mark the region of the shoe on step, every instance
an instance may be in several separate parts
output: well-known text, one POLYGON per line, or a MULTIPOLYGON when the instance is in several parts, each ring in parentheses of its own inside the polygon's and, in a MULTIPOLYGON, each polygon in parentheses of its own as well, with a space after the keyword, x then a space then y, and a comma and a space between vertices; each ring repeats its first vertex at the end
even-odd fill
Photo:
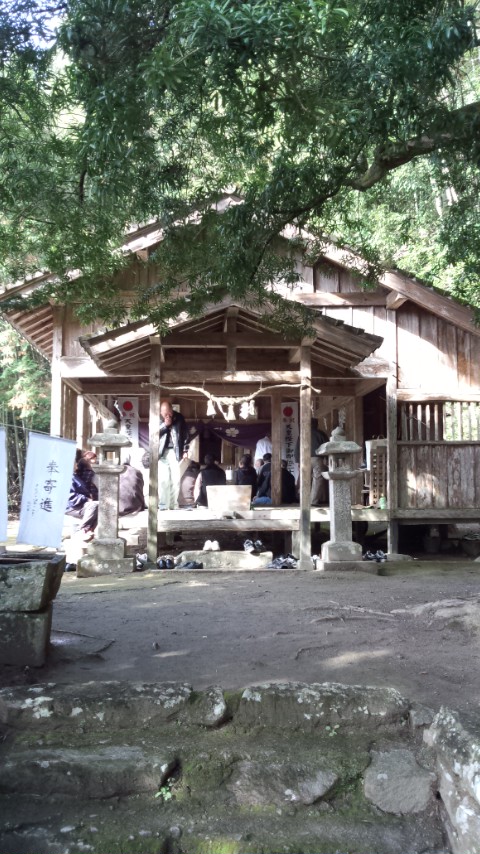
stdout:
POLYGON ((216 540, 215 540, 211 542, 211 551, 220 551, 220 546, 218 541, 216 540))
POLYGON ((211 540, 207 540, 204 545, 203 547, 203 551, 211 551, 212 549, 212 542, 211 540))
POLYGON ((244 541, 243 547, 245 552, 250 553, 254 552, 255 550, 255 546, 252 540, 248 539, 244 541))

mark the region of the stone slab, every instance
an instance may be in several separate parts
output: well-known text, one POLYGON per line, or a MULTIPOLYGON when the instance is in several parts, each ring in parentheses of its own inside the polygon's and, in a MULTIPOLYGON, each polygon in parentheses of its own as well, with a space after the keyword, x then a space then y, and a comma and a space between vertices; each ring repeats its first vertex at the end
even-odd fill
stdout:
POLYGON ((269 551, 256 555, 251 553, 231 550, 219 551, 183 551, 175 560, 176 566, 193 561, 202 562, 205 569, 228 569, 232 568, 243 569, 257 569, 266 568, 273 558, 273 553, 269 551))
POLYGON ((307 684, 291 682, 287 683, 266 683, 249 687, 243 692, 236 719, 241 725, 252 726, 293 727, 306 732, 338 724, 344 726, 359 726, 370 729, 396 724, 405 723, 409 708, 409 702, 393 689, 355 685, 349 686, 331 682, 307 684))
POLYGON ((0 566, 0 612, 31 612, 42 611, 55 597, 59 588, 65 565, 65 555, 59 555, 51 559, 27 560, 10 564, 3 562, 0 566))
POLYGON ((181 722, 205 728, 215 728, 223 723, 227 715, 227 706, 221 688, 213 686, 198 694, 194 693, 191 686, 185 683, 160 682, 156 684, 113 681, 101 683, 91 682, 76 685, 50 684, 0 689, 0 722, 14 729, 55 730, 79 730, 83 733, 94 731, 113 731, 130 729, 133 721, 135 728, 152 730, 171 722, 181 722))
POLYGON ((52 606, 48 605, 43 611, 27 613, 0 612, 0 664, 23 666, 39 667, 44 665, 47 657, 49 644, 52 616, 52 606))
POLYGON ((345 571, 352 572, 361 572, 378 575, 381 564, 379 564, 375 561, 348 560, 340 561, 326 561, 318 558, 315 562, 315 569, 324 572, 341 572, 345 571))
POLYGON ((87 577, 116 574, 127 574, 135 571, 135 556, 123 558, 104 559, 98 559, 94 557, 87 556, 78 560, 77 567, 77 577, 87 577))

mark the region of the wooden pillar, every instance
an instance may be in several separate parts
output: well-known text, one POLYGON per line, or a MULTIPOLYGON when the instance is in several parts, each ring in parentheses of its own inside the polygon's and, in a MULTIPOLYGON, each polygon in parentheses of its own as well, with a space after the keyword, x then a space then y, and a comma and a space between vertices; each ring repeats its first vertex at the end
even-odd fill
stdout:
POLYGON ((76 426, 77 446, 83 448, 87 447, 86 443, 88 438, 95 432, 91 430, 89 414, 89 405, 82 394, 77 394, 77 421, 76 426))
POLYGON ((300 508, 299 531, 299 569, 312 569, 311 554, 311 505, 310 501, 311 493, 311 357, 310 346, 302 344, 301 349, 301 359, 300 370, 301 376, 300 399, 300 508))
POLYGON ((160 414, 161 390, 159 386, 161 381, 161 343, 159 337, 151 338, 150 393, 149 418, 149 443, 150 463, 149 486, 148 519, 147 548, 147 554, 150 561, 155 562, 157 557, 158 511, 158 469, 160 414))
MULTIPOLYGON (((398 500, 398 494, 397 457, 398 453, 397 444, 397 376, 398 368, 396 328, 397 318, 395 311, 387 311, 387 319, 390 329, 389 341, 391 342, 391 350, 389 354, 390 369, 386 387, 387 409, 387 464, 388 468, 387 485, 387 505, 389 514, 393 514, 397 508, 398 500)), ((398 522, 390 517, 388 528, 388 539, 387 544, 389 553, 398 553, 398 522)))
POLYGON ((63 355, 63 331, 64 307, 54 305, 52 308, 52 319, 53 323, 52 342, 51 379, 51 405, 50 428, 50 435, 59 437, 63 436, 63 423, 64 419, 61 368, 61 358, 63 355))
POLYGON ((272 449, 272 470, 271 489, 272 505, 277 506, 281 505, 281 460, 282 438, 282 419, 281 406, 282 402, 280 393, 275 393, 271 395, 272 449))

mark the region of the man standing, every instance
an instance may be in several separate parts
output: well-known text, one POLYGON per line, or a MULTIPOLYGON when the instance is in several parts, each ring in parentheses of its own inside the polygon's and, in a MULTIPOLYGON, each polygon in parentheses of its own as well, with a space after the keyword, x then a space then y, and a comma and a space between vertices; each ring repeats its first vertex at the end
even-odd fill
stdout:
POLYGON ((180 483, 180 462, 188 456, 189 438, 188 429, 184 417, 178 412, 174 410, 169 400, 161 401, 160 412, 159 446, 159 462, 158 471, 159 479, 159 509, 176 509, 178 505, 178 499, 180 483))

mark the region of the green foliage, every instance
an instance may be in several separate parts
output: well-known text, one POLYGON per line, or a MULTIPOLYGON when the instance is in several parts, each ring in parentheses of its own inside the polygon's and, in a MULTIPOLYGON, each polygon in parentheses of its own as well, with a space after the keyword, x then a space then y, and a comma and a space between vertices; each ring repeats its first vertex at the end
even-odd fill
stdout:
POLYGON ((0 423, 6 430, 8 469, 8 495, 10 512, 15 513, 19 510, 28 432, 32 430, 48 433, 50 422, 50 369, 45 360, 29 346, 27 342, 6 323, 0 319, 0 423))
MULTIPOLYGON (((476 304, 478 271, 479 89, 476 25, 478 3, 467 6, 457 0, 359 0, 175 0, 69 0, 55 46, 39 48, 27 27, 21 39, 11 5, 5 18, 13 36, 5 40, 0 85, 19 96, 7 99, 0 123, 0 245, 6 279, 37 269, 48 269, 59 278, 44 293, 79 303, 84 318, 98 317, 115 326, 129 311, 132 317, 148 316, 160 326, 187 307, 194 314, 229 293, 267 311, 268 281, 296 281, 292 252, 278 253, 278 236, 288 227, 308 229, 313 241, 305 250, 316 253, 330 236, 364 254, 372 282, 382 262, 395 263, 476 304), (152 261, 160 271, 129 308, 116 282, 127 260, 119 249, 125 228, 158 218, 165 236, 152 261), (213 208, 227 187, 234 192, 233 203, 219 215, 213 208), (81 277, 68 277, 70 270, 82 271, 81 277)), ((283 316, 277 303, 276 323, 306 325, 305 315, 283 316)), ((32 17, 41 21, 45 11, 37 4, 32 17)))
POLYGON ((50 370, 46 361, 17 333, 4 321, 0 319, 0 405, 5 415, 5 408, 12 410, 24 429, 33 429, 41 431, 48 431, 50 418, 50 370))

